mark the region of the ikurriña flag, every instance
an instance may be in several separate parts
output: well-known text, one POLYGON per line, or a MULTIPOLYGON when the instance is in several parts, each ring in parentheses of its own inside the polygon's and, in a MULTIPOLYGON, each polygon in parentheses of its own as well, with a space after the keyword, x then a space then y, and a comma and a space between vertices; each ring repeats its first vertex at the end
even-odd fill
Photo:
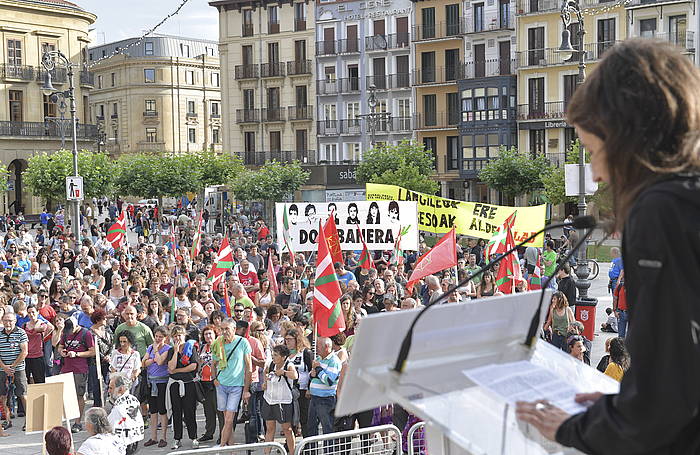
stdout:
POLYGON ((332 257, 328 247, 326 234, 319 221, 318 251, 316 261, 316 267, 315 284, 313 304, 313 314, 317 332, 319 336, 329 337, 345 330, 345 323, 339 300, 342 294, 338 280, 334 270, 332 257))
POLYGON ((124 243, 126 243, 126 218, 125 213, 123 210, 118 217, 116 221, 108 230, 106 237, 107 240, 112 246, 115 250, 119 248, 124 243))
POLYGON ((211 270, 207 278, 212 281, 212 284, 215 288, 225 277, 226 271, 233 268, 233 252, 231 248, 227 237, 224 237, 211 270))
POLYGON ((375 266, 370 253, 362 235, 361 229, 358 224, 357 226, 358 235, 363 245, 363 249, 359 259, 358 263, 362 269, 374 269, 375 266))

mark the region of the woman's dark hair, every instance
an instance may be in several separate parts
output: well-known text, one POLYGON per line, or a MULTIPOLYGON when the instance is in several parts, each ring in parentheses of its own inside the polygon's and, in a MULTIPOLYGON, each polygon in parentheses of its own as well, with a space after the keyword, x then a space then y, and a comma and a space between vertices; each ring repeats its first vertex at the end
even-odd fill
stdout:
POLYGON ((216 325, 214 321, 218 318, 221 321, 225 320, 228 317, 221 311, 212 311, 212 312, 209 317, 208 320, 209 325, 216 325))
POLYGON ((570 350, 574 345, 575 343, 580 341, 581 342, 583 343, 584 341, 583 337, 579 335, 574 335, 569 338, 567 343, 570 350))
POLYGON ((72 443, 71 434, 65 427, 57 426, 47 432, 44 437, 46 450, 49 455, 69 455, 72 443))
POLYGON ((556 297, 557 301, 555 304, 555 308, 558 309, 565 308, 569 307, 569 304, 568 299, 564 293, 560 291, 555 291, 552 296, 552 300, 553 304, 556 297))
POLYGON ((337 334, 330 337, 331 341, 335 344, 341 346, 343 346, 347 338, 347 336, 342 332, 337 333, 337 334))
POLYGON ((273 347, 273 352, 276 353, 282 357, 287 357, 290 355, 290 351, 288 347, 284 344, 279 344, 273 347))
POLYGON ((91 314, 90 319, 93 324, 95 324, 105 319, 106 317, 106 313, 103 309, 99 308, 95 308, 91 314))
POLYGON ((214 333, 215 338, 219 335, 219 331, 218 327, 212 324, 207 325, 201 329, 200 334, 200 338, 201 338, 200 342, 201 342, 203 346, 205 342, 204 337, 205 332, 210 331, 214 333))
POLYGON ((378 204, 375 200, 370 204, 369 208, 366 221, 369 224, 379 224, 380 220, 380 213, 378 204), (374 220, 371 213, 373 208, 377 209, 376 218, 376 223, 374 220))
POLYGON ((601 138, 605 145, 605 155, 615 210, 615 229, 622 227, 635 199, 642 189, 663 175, 685 171, 700 169, 700 77, 700 73, 690 60, 671 45, 646 39, 629 39, 607 50, 603 58, 583 84, 577 88, 567 107, 567 122, 601 138))
POLYGON ((135 349, 136 343, 135 337, 133 333, 127 330, 123 330, 125 331, 120 332, 118 336, 115 336, 115 344, 118 348, 120 345, 119 338, 124 337, 128 340, 130 345, 135 349))
POLYGON ((629 368, 630 364, 630 358, 623 339, 619 337, 611 338, 609 350, 610 354, 610 361, 615 363, 621 367, 624 372, 629 368))
POLYGON ((158 326, 153 330, 153 334, 160 333, 165 337, 167 338, 169 335, 169 331, 167 327, 165 326, 158 326))

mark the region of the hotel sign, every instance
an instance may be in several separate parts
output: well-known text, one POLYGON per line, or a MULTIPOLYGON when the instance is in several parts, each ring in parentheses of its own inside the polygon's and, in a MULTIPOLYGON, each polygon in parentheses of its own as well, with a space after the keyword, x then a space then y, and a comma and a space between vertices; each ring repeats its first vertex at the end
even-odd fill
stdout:
POLYGON ((345 21, 355 21, 365 19, 380 19, 384 17, 393 16, 410 15, 412 9, 409 1, 381 0, 366 0, 366 1, 347 3, 342 3, 326 7, 321 7, 321 11, 319 11, 319 20, 338 19, 345 21), (392 9, 392 3, 394 4, 392 9))

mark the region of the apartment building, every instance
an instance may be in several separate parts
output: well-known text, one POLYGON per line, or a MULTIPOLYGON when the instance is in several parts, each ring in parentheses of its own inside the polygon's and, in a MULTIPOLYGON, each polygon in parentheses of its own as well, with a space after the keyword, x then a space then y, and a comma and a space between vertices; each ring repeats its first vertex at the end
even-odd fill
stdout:
POLYGON ((315 30, 314 4, 307 1, 274 2, 265 0, 217 0, 209 3, 219 11, 220 36, 219 40, 222 74, 224 130, 223 141, 225 150, 240 155, 248 166, 259 166, 270 160, 285 161, 298 160, 305 164, 316 164, 316 128, 314 117, 316 97, 313 59, 315 30))
POLYGON ((465 46, 464 37, 466 26, 462 3, 451 0, 414 0, 413 21, 411 37, 415 66, 412 76, 415 103, 414 126, 416 138, 434 153, 441 196, 455 198, 464 193, 464 181, 460 174, 460 140, 458 128, 461 116, 461 105, 458 81, 463 79, 465 46))
MULTIPOLYGON (((560 15, 561 2, 553 0, 517 0, 517 45, 516 62, 518 69, 518 118, 519 150, 534 155, 546 154, 554 163, 563 163, 566 151, 576 138, 575 129, 565 121, 565 109, 576 87, 578 74, 578 52, 566 60, 559 50, 563 25, 560 15)), ((617 42, 627 37, 627 20, 625 8, 621 3, 592 0, 582 0, 581 5, 585 12, 585 28, 584 43, 579 42, 578 24, 574 15, 570 28, 572 45, 575 49, 585 52, 586 71, 591 71, 606 51, 617 42)))
POLYGON ((478 177, 479 171, 498 155, 500 148, 517 147, 517 130, 516 103, 517 97, 515 59, 516 42, 515 19, 516 0, 472 0, 465 4, 465 64, 459 86, 461 101, 461 115, 459 126, 461 141, 461 158, 458 163, 461 176, 465 179, 463 199, 489 203, 502 203, 495 191, 488 188, 478 177))
POLYGON ((318 149, 320 161, 328 163, 358 163, 363 153, 371 147, 371 131, 374 125, 375 143, 396 143, 412 137, 412 90, 410 81, 411 65, 410 33, 412 4, 411 0, 380 0, 376 1, 343 1, 318 3, 316 10, 316 68, 318 149), (377 102, 374 112, 385 114, 377 124, 371 124, 367 117, 371 111, 368 102, 372 90, 377 102))
POLYGON ((106 150, 112 155, 145 151, 156 151, 168 153, 185 153, 207 151, 222 152, 221 93, 221 78, 217 42, 204 40, 153 34, 139 42, 136 37, 89 48, 88 60, 95 75, 95 85, 90 97, 90 117, 99 127, 106 150))
MULTIPOLYGON (((92 85, 92 75, 86 68, 89 27, 95 22, 96 16, 73 3, 62 0, 0 0, 0 33, 2 40, 0 47, 0 104, 0 162, 9 169, 8 191, 0 196, 0 212, 5 213, 39 213, 42 207, 40 198, 35 197, 23 186, 22 173, 27 168, 28 158, 39 153, 51 153, 61 148, 63 141, 67 149, 71 147, 72 133, 68 103, 55 103, 41 92, 44 76, 41 57, 45 51, 60 50, 75 66, 73 79, 79 123, 77 133, 78 147, 82 149, 94 149, 97 137, 95 125, 88 125, 87 98, 92 85)), ((68 90, 69 80, 66 68, 59 66, 51 71, 52 81, 57 90, 68 90)))
POLYGON ((662 1, 658 0, 632 0, 625 5, 627 16, 627 28, 629 37, 640 37, 657 39, 671 42, 676 45, 685 53, 695 59, 695 63, 700 62, 695 55, 697 51, 696 40, 697 27, 696 2, 689 0, 662 1))

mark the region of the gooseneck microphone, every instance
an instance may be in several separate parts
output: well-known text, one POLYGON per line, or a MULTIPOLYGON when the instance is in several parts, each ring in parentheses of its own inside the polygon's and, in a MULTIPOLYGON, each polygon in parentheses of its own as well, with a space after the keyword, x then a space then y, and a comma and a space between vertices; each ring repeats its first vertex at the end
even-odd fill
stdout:
MULTIPOLYGON (((591 216, 580 216, 575 218, 570 222, 559 223, 547 226, 527 238, 507 251, 502 255, 489 263, 450 288, 433 302, 429 302, 416 316, 413 320, 402 342, 399 354, 393 370, 400 374, 403 372, 411 347, 414 328, 417 322, 429 308, 447 299, 450 294, 459 288, 463 286, 470 280, 481 275, 486 272, 493 269, 495 265, 519 248, 528 243, 539 235, 550 230, 563 227, 572 227, 578 229, 589 229, 576 246, 569 254, 566 259, 568 261, 572 255, 592 233, 597 224, 595 217, 591 216)), ((537 312, 533 321, 539 318, 544 292, 544 287, 537 312)), ((535 321, 535 334, 538 325, 535 321)), ((532 324, 531 322, 530 332, 532 331, 532 324)))

